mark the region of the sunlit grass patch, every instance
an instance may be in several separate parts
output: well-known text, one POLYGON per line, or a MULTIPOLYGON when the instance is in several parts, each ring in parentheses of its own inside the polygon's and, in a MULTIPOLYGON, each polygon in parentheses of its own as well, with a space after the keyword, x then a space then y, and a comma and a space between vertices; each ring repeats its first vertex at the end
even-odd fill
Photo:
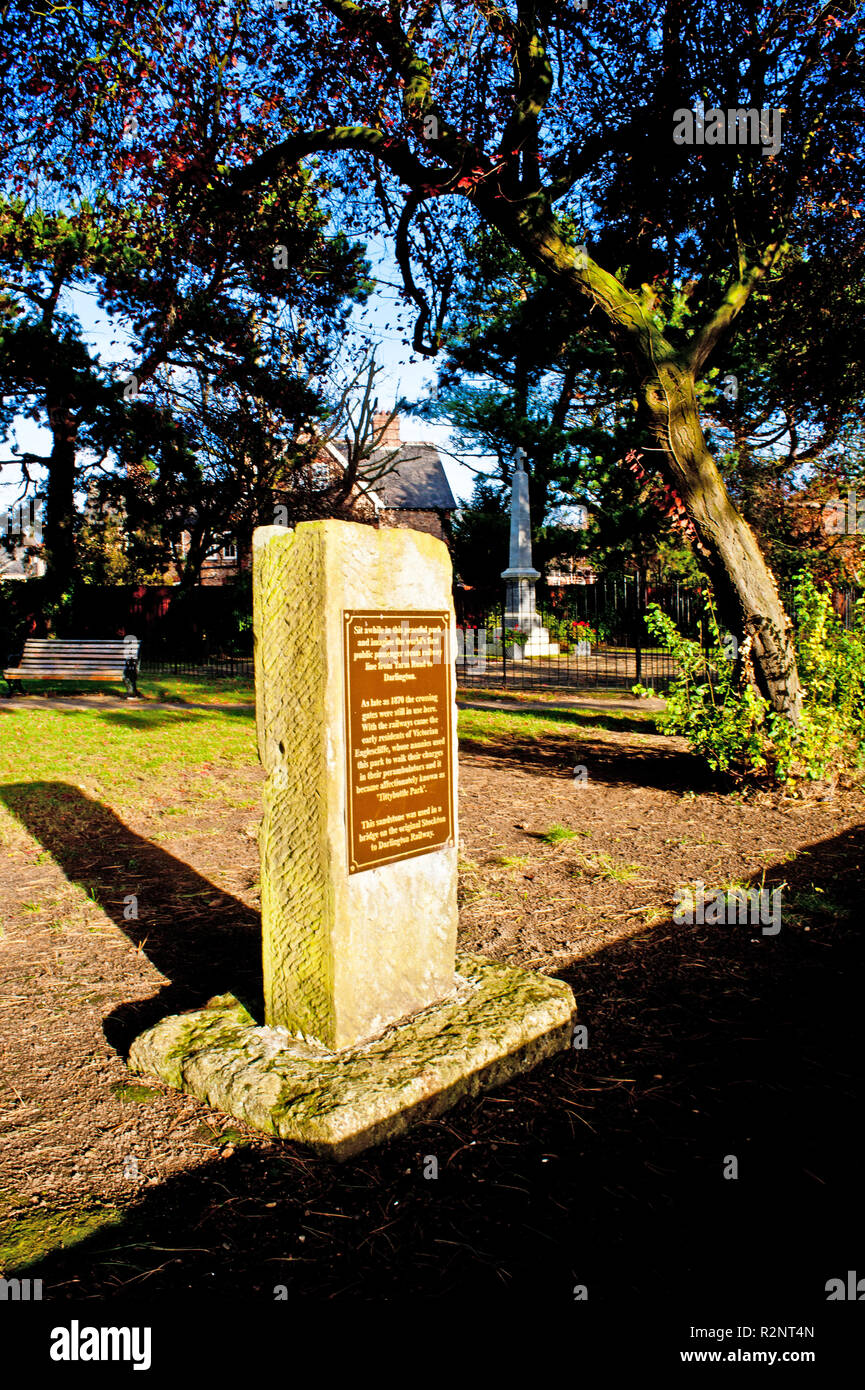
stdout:
POLYGON ((527 867, 529 860, 528 856, 523 856, 511 854, 506 854, 497 857, 493 862, 501 867, 517 869, 521 869, 527 867))
POLYGON ((460 709, 458 719, 458 731, 460 738, 481 744, 504 741, 509 738, 535 740, 552 735, 560 736, 568 732, 567 725, 573 723, 572 717, 560 718, 553 712, 550 716, 518 710, 472 710, 460 709))
POLYGON ((619 864, 604 852, 589 856, 580 856, 574 865, 574 872, 580 875, 584 874, 621 883, 630 883, 638 880, 644 871, 640 864, 619 864))
MULTIPOLYGON (((129 711, 137 711, 150 702, 255 704, 254 682, 251 676, 210 676, 203 673, 199 676, 157 675, 145 672, 139 674, 137 685, 142 699, 140 703, 133 699, 129 699, 129 711)), ((116 698, 125 696, 122 683, 73 680, 24 683, 25 696, 38 705, 40 697, 57 698, 94 698, 105 697, 116 698)))
MULTIPOLYGON (((639 738, 633 731, 635 721, 649 733, 655 730, 655 717, 652 713, 638 710, 594 709, 552 707, 542 711, 521 708, 515 703, 510 707, 487 709, 468 708, 462 703, 458 708, 458 731, 461 738, 483 745, 508 739, 534 741, 545 738, 584 734, 603 740, 605 731, 615 733, 625 732, 639 738)), ((466 691, 466 702, 470 704, 470 694, 466 691)))
POLYGON ((180 769, 193 776, 184 792, 220 794, 212 775, 257 762, 254 722, 244 715, 222 713, 218 709, 186 712, 165 710, 155 706, 131 710, 95 709, 83 711, 41 709, 35 705, 30 709, 9 711, 4 717, 2 747, 0 751, 0 783, 44 784, 42 795, 47 809, 61 800, 62 784, 72 784, 94 796, 122 789, 127 800, 162 793, 167 803, 161 810, 177 806, 176 786, 180 769), (169 797, 168 786, 175 789, 169 797))
MULTIPOLYGON (((35 701, 23 709, 3 712, 0 745, 0 840, 6 849, 48 865, 40 828, 45 828, 58 843, 72 848, 81 836, 83 806, 103 806, 125 824, 137 823, 152 841, 213 837, 218 831, 218 811, 257 805, 261 774, 256 748, 254 721, 250 714, 217 709, 179 711, 154 704, 134 710, 95 706, 86 710, 50 709, 35 701)), ((104 914, 86 884, 75 890, 75 900, 55 907, 42 899, 40 909, 52 913, 51 930, 83 926, 104 914)), ((32 904, 37 895, 25 895, 32 904)))
POLYGON ((124 1103, 146 1104, 159 1098, 160 1093, 156 1089, 139 1084, 119 1082, 111 1086, 112 1094, 124 1103))
POLYGON ((578 837, 579 832, 560 824, 553 824, 539 837, 548 844, 552 846, 568 841, 572 840, 578 837))
POLYGON ((210 703, 217 702, 254 704, 255 698, 254 682, 250 676, 190 677, 170 675, 151 675, 146 672, 139 677, 138 685, 143 697, 163 702, 180 701, 195 703, 210 703))

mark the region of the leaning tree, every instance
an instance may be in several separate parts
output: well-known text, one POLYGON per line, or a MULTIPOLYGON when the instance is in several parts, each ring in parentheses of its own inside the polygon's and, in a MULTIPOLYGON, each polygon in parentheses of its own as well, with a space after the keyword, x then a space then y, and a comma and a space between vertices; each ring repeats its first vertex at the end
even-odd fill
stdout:
POLYGON ((643 460, 683 499, 727 624, 751 636, 756 678, 776 709, 797 721, 802 697, 787 616, 758 543, 728 493, 702 428, 697 385, 740 327, 756 290, 770 295, 790 250, 826 255, 840 249, 850 265, 860 267, 865 224, 858 206, 864 120, 862 10, 853 0, 824 5, 727 0, 615 0, 603 5, 584 0, 285 0, 216 6, 204 0, 74 0, 34 21, 28 5, 9 3, 10 37, 0 54, 8 82, 28 81, 40 117, 27 139, 55 149, 54 171, 88 165, 101 123, 124 108, 137 115, 149 156, 201 195, 204 216, 230 219, 289 169, 313 157, 330 172, 334 211, 378 231, 389 230, 408 301, 417 307, 414 348, 434 356, 465 251, 481 222, 497 232, 579 312, 588 304, 593 322, 629 375, 639 415, 643 460), (17 16, 30 16, 21 41, 17 16))
POLYGON ((562 0, 371 5, 339 0, 300 4, 286 5, 286 62, 302 40, 309 57, 304 98, 286 135, 232 177, 231 185, 242 192, 313 152, 352 149, 389 171, 405 191, 393 237, 408 296, 419 306, 415 348, 434 353, 448 289, 459 269, 459 224, 440 205, 460 199, 573 302, 590 301, 596 325, 628 368, 644 432, 644 451, 684 501, 725 616, 752 639, 756 677, 776 708, 796 721, 802 700, 788 620, 754 535, 733 504, 704 438, 695 384, 728 338, 757 286, 767 285, 793 243, 820 244, 847 237, 862 243, 856 166, 861 155, 863 77, 860 12, 853 6, 710 4, 674 0, 657 7, 626 3, 586 8, 562 0), (759 144, 721 144, 729 131, 741 139, 745 123, 725 114, 751 109, 767 113, 759 144), (692 108, 701 145, 676 143, 677 112, 692 108), (780 120, 781 140, 766 147, 780 120))

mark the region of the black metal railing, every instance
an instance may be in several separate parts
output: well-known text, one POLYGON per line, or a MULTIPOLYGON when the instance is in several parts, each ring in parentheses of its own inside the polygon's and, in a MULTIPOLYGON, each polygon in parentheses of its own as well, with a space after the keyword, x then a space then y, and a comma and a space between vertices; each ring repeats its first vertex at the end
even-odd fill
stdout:
MULTIPOLYGON (((699 638, 704 614, 703 601, 694 585, 652 571, 645 576, 614 574, 599 577, 595 583, 550 588, 540 581, 537 590, 537 615, 550 640, 546 653, 535 646, 525 650, 516 635, 508 635, 502 592, 457 589, 454 596, 457 625, 456 673, 460 686, 523 689, 551 687, 629 690, 636 683, 664 693, 677 671, 671 653, 656 646, 645 625, 646 606, 656 602, 686 638, 699 638)), ((255 679, 249 634, 241 642, 188 640, 182 653, 176 631, 167 630, 161 625, 142 646, 141 671, 143 675, 255 679), (243 655, 227 654, 224 647, 248 645, 243 655)), ((834 606, 847 627, 853 623, 855 590, 838 589, 834 606)), ((791 594, 786 588, 781 594, 787 613, 792 612, 791 594)))
POLYGON ((169 675, 192 678, 243 677, 254 680, 254 662, 252 656, 220 656, 197 660, 193 659, 174 658, 163 654, 150 659, 144 658, 139 664, 139 672, 144 675, 165 676, 169 675))

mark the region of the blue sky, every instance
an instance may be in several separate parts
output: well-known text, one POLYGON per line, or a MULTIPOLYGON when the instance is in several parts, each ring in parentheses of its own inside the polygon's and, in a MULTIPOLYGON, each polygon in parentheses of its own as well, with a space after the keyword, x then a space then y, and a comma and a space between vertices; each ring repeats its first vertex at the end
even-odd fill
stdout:
MULTIPOLYGON (((383 370, 376 381, 381 409, 391 409, 399 396, 416 399, 428 393, 436 381, 436 368, 432 360, 420 357, 410 349, 414 312, 402 300, 397 287, 399 273, 381 239, 370 242, 368 253, 381 284, 366 305, 356 309, 352 320, 359 338, 367 347, 375 347, 377 362, 383 370)), ((68 296, 67 304, 78 316, 90 345, 105 363, 117 362, 120 373, 128 362, 123 335, 98 306, 95 293, 76 291, 68 296)), ((442 462, 457 500, 468 499, 475 475, 452 457, 454 442, 448 427, 405 417, 402 427, 403 439, 433 442, 442 452, 442 462)), ((44 453, 51 447, 49 432, 19 417, 2 450, 2 457, 11 457, 10 446, 16 443, 21 449, 44 453)), ((0 476, 0 512, 20 493, 19 468, 6 466, 0 476)), ((474 458, 469 461, 476 467, 484 461, 474 458)))

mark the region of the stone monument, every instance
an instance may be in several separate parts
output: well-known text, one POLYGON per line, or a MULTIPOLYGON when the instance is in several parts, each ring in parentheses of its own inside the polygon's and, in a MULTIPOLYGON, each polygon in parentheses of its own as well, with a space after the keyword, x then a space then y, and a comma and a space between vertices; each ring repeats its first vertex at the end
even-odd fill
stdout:
POLYGON ((559 654, 559 645, 550 641, 549 635, 536 612, 535 585, 541 574, 532 565, 531 531, 528 478, 523 465, 524 451, 518 447, 512 481, 510 524, 509 567, 500 576, 506 581, 505 628, 517 630, 527 635, 526 643, 514 643, 510 655, 516 660, 532 656, 549 656, 559 654))
POLYGON ((419 532, 326 521, 258 529, 254 537, 254 608, 258 750, 266 775, 260 845, 265 1018, 257 1022, 233 996, 220 996, 199 1010, 165 1019, 135 1040, 128 1059, 131 1070, 152 1074, 267 1132, 341 1160, 439 1113, 454 1103, 522 1072, 570 1043, 575 1004, 566 984, 473 955, 457 956, 457 759, 453 664, 455 633, 449 554, 441 541, 419 532))

